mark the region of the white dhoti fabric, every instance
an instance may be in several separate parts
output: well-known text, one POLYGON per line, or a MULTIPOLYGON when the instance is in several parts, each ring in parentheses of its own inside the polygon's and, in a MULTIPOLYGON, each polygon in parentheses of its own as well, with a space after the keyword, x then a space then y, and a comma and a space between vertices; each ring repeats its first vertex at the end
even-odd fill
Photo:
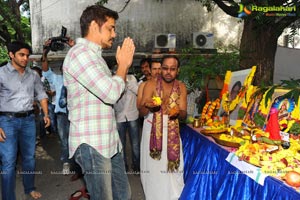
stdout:
POLYGON ((167 134, 168 128, 167 124, 168 116, 166 115, 163 116, 163 146, 160 160, 156 160, 150 157, 150 149, 149 145, 150 141, 150 135, 151 131, 153 114, 149 114, 144 120, 141 143, 141 165, 140 163, 141 171, 141 180, 145 195, 146 200, 156 200, 160 199, 165 200, 178 200, 182 191, 184 185, 183 180, 183 156, 181 140, 180 141, 180 164, 178 172, 171 172, 173 173, 167 171, 168 164, 167 153, 167 134))

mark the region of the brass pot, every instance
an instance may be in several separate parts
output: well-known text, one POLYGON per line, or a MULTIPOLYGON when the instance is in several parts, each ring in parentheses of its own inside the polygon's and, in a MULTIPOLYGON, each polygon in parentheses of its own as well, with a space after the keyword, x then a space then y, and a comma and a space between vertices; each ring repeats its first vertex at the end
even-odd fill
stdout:
POLYGON ((194 128, 198 128, 201 127, 201 122, 199 118, 194 118, 193 125, 194 128))

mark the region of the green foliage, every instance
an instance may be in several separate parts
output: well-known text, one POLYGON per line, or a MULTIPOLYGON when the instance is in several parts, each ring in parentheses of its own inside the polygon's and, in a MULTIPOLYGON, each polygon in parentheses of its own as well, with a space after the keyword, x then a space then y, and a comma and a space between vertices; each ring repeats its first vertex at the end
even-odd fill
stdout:
POLYGON ((29 13, 29 1, 27 0, 18 1, 14 0, 15 1, 0 1, 0 49, 0 62, 7 60, 7 53, 4 47, 10 42, 15 40, 19 40, 24 41, 30 44, 31 42, 31 31, 29 13), (20 12, 21 9, 21 14, 20 12))
POLYGON ((243 109, 239 109, 238 112, 238 119, 243 119, 246 113, 247 112, 243 109))
POLYGON ((300 79, 292 79, 288 80, 281 80, 281 87, 283 87, 285 89, 289 90, 289 92, 282 96, 285 98, 289 98, 294 99, 295 102, 298 102, 300 93, 300 79))
POLYGON ((266 92, 265 100, 264 104, 265 102, 265 107, 269 106, 268 105, 268 102, 272 97, 276 88, 278 88, 278 85, 273 85, 275 86, 271 86, 266 92))
POLYGON ((9 60, 9 58, 7 52, 6 47, 0 44, 0 64, 4 62, 9 60))
POLYGON ((295 135, 296 135, 300 134, 300 122, 299 121, 295 121, 291 127, 289 131, 291 133, 295 135))
POLYGON ((285 89, 289 91, 281 97, 286 98, 294 99, 295 102, 298 102, 300 94, 300 79, 291 79, 289 80, 281 80, 281 83, 278 85, 266 86, 262 86, 254 93, 252 97, 254 98, 265 93, 265 101, 264 103, 267 108, 268 102, 270 100, 271 100, 274 93, 276 89, 285 89))
POLYGON ((97 5, 103 5, 107 3, 108 3, 109 0, 100 0, 95 3, 97 5))
POLYGON ((26 17, 21 17, 21 27, 23 34, 26 43, 31 44, 31 33, 30 18, 26 17))
POLYGON ((266 120, 265 116, 263 116, 259 113, 258 112, 254 114, 254 122, 256 126, 263 127, 265 123, 265 118, 266 120))
POLYGON ((229 52, 225 51, 223 53, 209 54, 201 54, 197 53, 192 49, 183 49, 182 51, 180 72, 178 78, 184 82, 189 90, 194 90, 197 88, 204 88, 205 80, 208 77, 214 77, 219 76, 224 77, 227 70, 236 71, 239 67, 239 55, 237 51, 233 51, 229 52))

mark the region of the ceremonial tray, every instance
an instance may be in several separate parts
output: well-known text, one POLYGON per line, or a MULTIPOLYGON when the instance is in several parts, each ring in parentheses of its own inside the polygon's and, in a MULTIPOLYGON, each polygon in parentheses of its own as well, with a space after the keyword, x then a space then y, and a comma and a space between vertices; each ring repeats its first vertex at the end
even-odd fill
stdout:
POLYGON ((228 131, 227 129, 202 129, 200 132, 205 135, 208 136, 212 136, 214 134, 219 134, 224 133, 228 131))
POLYGON ((216 134, 212 135, 212 136, 216 143, 217 143, 223 146, 238 148, 241 146, 240 143, 235 142, 227 141, 220 139, 220 135, 215 135, 216 134))

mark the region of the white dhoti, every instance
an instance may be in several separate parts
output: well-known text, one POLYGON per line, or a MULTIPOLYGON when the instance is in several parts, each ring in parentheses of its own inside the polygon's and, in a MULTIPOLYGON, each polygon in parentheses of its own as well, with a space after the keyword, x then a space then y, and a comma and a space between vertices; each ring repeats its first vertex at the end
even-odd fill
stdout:
POLYGON ((181 139, 180 142, 180 164, 178 172, 167 172, 168 165, 167 152, 167 134, 168 128, 167 124, 168 116, 166 115, 163 116, 163 145, 160 160, 156 160, 150 157, 150 149, 149 145, 150 141, 150 135, 151 131, 153 114, 149 114, 144 120, 141 143, 141 161, 140 165, 141 169, 141 180, 145 195, 146 200, 156 200, 160 199, 167 200, 178 200, 182 191, 184 185, 183 180, 183 157, 181 139))

